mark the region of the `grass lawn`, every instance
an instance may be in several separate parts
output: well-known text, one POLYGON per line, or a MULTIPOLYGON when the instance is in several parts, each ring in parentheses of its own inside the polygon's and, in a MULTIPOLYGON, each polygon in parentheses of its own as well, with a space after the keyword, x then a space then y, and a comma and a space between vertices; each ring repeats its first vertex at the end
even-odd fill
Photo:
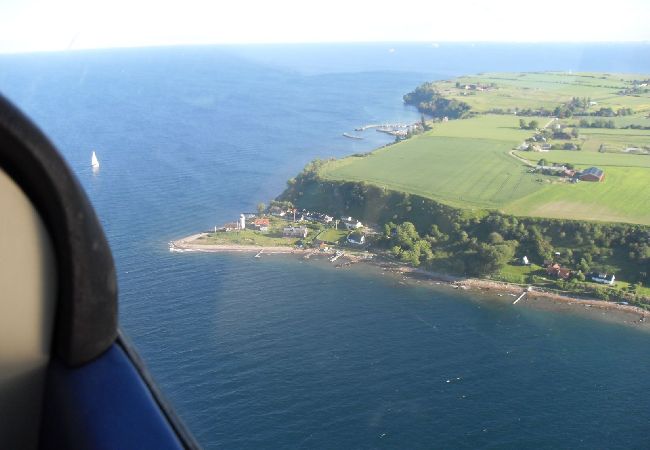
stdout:
POLYGON ((225 244, 248 245, 263 246, 267 247, 274 246, 295 246, 300 239, 296 238, 283 237, 281 233, 275 233, 265 234, 257 231, 249 230, 243 230, 239 231, 210 233, 204 238, 197 240, 197 244, 225 244))
POLYGON ((503 281, 514 283, 523 284, 527 282, 528 275, 535 274, 540 274, 543 269, 542 267, 535 264, 523 265, 514 262, 511 264, 506 264, 498 274, 493 278, 503 281))
POLYGON ((348 235, 348 231, 339 229, 337 230, 333 228, 329 228, 322 231, 316 236, 316 239, 332 243, 337 243, 342 240, 348 235))

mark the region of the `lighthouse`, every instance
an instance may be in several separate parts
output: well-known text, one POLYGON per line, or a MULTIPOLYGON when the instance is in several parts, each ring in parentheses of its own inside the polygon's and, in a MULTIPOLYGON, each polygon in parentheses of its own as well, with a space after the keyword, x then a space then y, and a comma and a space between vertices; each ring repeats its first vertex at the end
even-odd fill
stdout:
POLYGON ((245 216, 242 214, 241 213, 239 220, 239 228, 242 230, 246 229, 245 228, 245 216))

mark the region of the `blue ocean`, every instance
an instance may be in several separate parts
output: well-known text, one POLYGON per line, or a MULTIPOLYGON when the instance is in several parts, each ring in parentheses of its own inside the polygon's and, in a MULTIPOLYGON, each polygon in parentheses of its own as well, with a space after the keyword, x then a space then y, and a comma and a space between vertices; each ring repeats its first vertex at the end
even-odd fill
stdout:
POLYGON ((368 123, 417 121, 419 113, 402 105, 402 95, 424 81, 487 71, 546 70, 650 73, 650 45, 432 44, 401 44, 181 47, 0 55, 0 91, 26 112, 53 139, 87 191, 105 229, 116 260, 120 293, 120 322, 179 415, 206 449, 227 448, 468 448, 649 448, 650 404, 647 397, 650 333, 572 310, 555 311, 475 293, 460 293, 442 286, 408 283, 363 264, 339 271, 327 263, 282 256, 255 258, 251 255, 169 253, 168 242, 230 220, 281 193, 286 182, 314 158, 340 157, 390 143, 389 136, 366 130, 363 140, 348 140, 341 134, 368 123), (102 163, 99 173, 92 174, 89 157, 94 149, 102 163))

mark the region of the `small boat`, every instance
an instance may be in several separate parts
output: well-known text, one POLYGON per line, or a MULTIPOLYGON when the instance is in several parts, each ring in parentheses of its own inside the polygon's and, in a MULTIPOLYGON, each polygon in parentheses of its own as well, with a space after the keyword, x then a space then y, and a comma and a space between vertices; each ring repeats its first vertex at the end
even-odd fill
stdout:
POLYGON ((255 258, 261 258, 261 256, 263 252, 263 250, 260 250, 255 256, 255 258))
POLYGON ((100 164, 96 155, 95 151, 92 152, 91 161, 91 165, 93 169, 99 169, 100 165, 100 164))

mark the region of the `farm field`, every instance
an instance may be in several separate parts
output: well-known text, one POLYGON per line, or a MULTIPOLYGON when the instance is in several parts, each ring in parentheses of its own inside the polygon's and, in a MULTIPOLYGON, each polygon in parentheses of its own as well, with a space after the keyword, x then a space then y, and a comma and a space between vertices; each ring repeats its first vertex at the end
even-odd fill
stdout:
POLYGON ((552 150, 544 153, 537 152, 515 151, 514 153, 520 157, 528 160, 532 163, 535 163, 541 159, 545 159, 550 163, 571 163, 581 168, 585 168, 591 166, 596 166, 604 168, 611 167, 631 167, 650 168, 650 155, 641 155, 618 153, 604 153, 580 151, 552 150))
POLYGON ((352 157, 331 163, 321 170, 321 176, 327 179, 368 182, 379 186, 425 196, 458 207, 483 208, 498 208, 542 188, 526 171, 526 167, 507 154, 512 146, 512 142, 495 140, 438 136, 433 132, 396 145, 376 151, 367 157, 359 158, 352 157))
POLYGON ((629 87, 629 81, 646 79, 648 75, 578 73, 572 74, 564 72, 540 72, 536 73, 488 73, 477 76, 468 76, 436 83, 445 97, 457 99, 469 103, 474 110, 484 112, 494 108, 502 109, 531 107, 552 109, 559 104, 567 101, 574 97, 589 97, 597 104, 596 108, 605 107, 619 108, 628 107, 645 111, 650 110, 650 98, 648 94, 637 96, 622 96, 617 94, 619 90, 629 87), (484 84, 495 83, 499 89, 475 93, 455 88, 456 81, 462 84, 480 83, 484 84))
POLYGON ((601 145, 605 147, 607 152, 624 152, 627 148, 634 147, 639 148, 650 147, 650 130, 618 129, 580 129, 580 139, 584 151, 598 151, 601 145))
POLYGON ((513 114, 490 114, 485 112, 495 107, 504 108, 534 109, 544 106, 552 109, 575 96, 588 97, 597 102, 599 107, 634 107, 634 115, 616 118, 622 123, 644 126, 650 106, 650 95, 631 96, 616 94, 630 85, 629 80, 646 79, 647 75, 626 75, 536 73, 532 74, 488 74, 477 77, 466 77, 437 83, 441 93, 449 92, 462 101, 470 103, 476 114, 473 118, 434 122, 431 130, 407 140, 375 151, 364 157, 356 156, 326 163, 319 172, 323 179, 366 182, 385 188, 424 196, 452 206, 473 210, 492 209, 516 215, 650 224, 650 156, 623 152, 627 147, 650 147, 650 130, 589 128, 580 129, 579 138, 572 141, 582 144, 582 151, 554 150, 546 152, 512 151, 537 131, 519 128, 519 121, 537 121, 540 129, 549 124, 576 122, 576 117, 553 122, 551 117, 526 117, 513 114), (589 182, 571 183, 561 177, 530 172, 530 167, 514 156, 535 164, 542 158, 551 163, 570 163, 580 170, 593 165, 605 170, 605 180, 599 183, 589 182), (455 83, 496 83, 497 89, 465 96, 455 83), (602 143, 607 152, 598 152, 602 143))
POLYGON ((539 191, 515 202, 505 205, 504 210, 515 215, 604 221, 611 222, 624 222, 650 224, 650 169, 646 168, 618 167, 607 167, 605 180, 601 183, 583 182, 575 184, 568 183, 548 185, 539 191))

